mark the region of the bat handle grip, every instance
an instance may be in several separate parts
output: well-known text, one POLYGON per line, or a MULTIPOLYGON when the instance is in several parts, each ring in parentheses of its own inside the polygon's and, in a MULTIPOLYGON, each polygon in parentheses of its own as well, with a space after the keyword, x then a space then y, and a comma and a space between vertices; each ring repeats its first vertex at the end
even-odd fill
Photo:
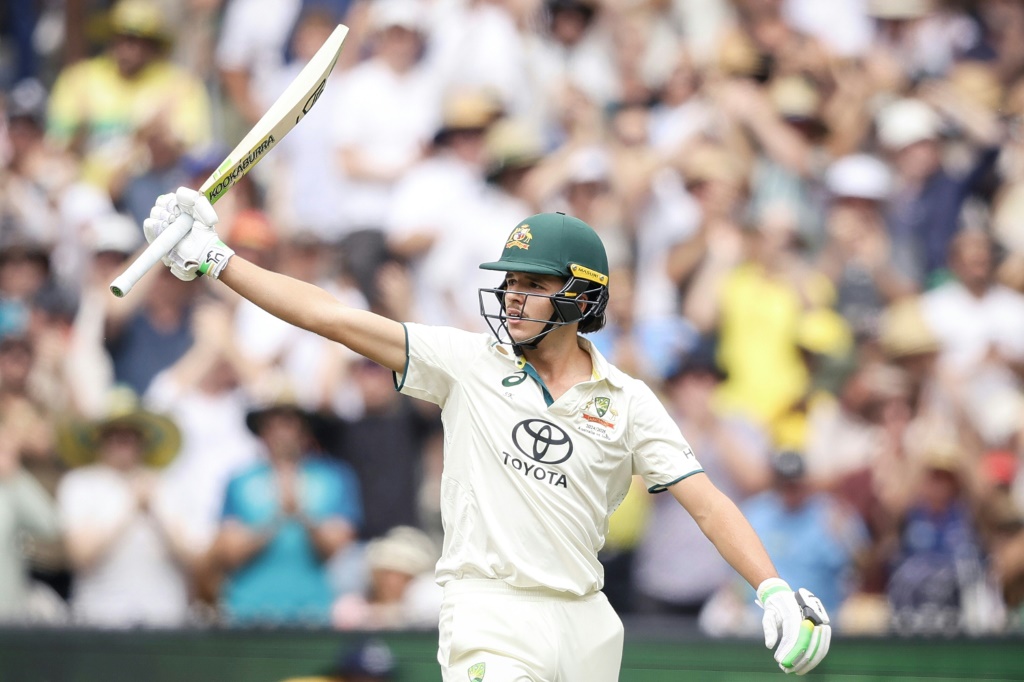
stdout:
POLYGON ((150 243, 142 253, 126 268, 124 272, 113 280, 109 287, 112 294, 119 298, 126 296, 142 277, 147 272, 167 254, 190 230, 194 221, 190 215, 183 213, 150 243))

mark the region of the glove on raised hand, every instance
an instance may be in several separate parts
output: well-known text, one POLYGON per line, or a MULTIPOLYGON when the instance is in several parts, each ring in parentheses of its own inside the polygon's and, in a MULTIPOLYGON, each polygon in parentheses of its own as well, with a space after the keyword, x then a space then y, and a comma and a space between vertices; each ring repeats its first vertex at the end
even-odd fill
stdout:
POLYGON ((778 578, 771 578, 762 582, 757 591, 758 603, 764 610, 762 622, 766 647, 774 650, 774 657, 783 671, 803 675, 815 668, 824 658, 828 651, 831 637, 830 620, 820 600, 803 587, 795 593, 786 582, 778 578))
POLYGON ((214 228, 219 219, 208 199, 201 193, 186 187, 181 187, 173 194, 166 194, 158 197, 151 211, 149 218, 144 221, 143 228, 147 241, 151 242, 165 230, 183 213, 192 217, 195 221, 189 231, 161 260, 177 278, 187 282, 205 274, 217 279, 234 252, 220 240, 214 228))

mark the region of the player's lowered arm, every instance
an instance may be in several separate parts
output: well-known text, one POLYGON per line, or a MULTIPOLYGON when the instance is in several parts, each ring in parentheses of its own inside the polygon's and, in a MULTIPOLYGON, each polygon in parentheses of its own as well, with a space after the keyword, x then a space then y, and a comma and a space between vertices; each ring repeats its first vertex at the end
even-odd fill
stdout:
POLYGON ((219 280, 250 301, 279 319, 337 342, 393 371, 403 372, 406 364, 405 329, 400 323, 371 312, 346 306, 326 291, 312 284, 264 269, 234 254, 219 280))
POLYGON ((667 488, 695 520, 702 531, 715 546, 724 559, 755 589, 766 579, 779 576, 760 539, 745 517, 732 500, 714 486, 709 477, 703 474, 697 474, 686 478, 667 488))

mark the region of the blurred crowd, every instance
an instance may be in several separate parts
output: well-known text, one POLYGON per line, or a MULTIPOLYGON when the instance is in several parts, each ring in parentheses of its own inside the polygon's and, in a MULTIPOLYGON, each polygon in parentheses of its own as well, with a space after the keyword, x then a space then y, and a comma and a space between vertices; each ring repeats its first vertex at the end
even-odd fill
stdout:
MULTIPOLYGON (((321 338, 291 328, 214 283, 183 283, 157 267, 123 300, 106 288, 144 242, 141 224, 156 196, 182 185, 198 187, 297 74, 339 21, 351 27, 341 58, 314 109, 265 160, 217 203, 220 236, 245 259, 322 286, 344 301, 395 318, 486 331, 476 289, 497 285, 477 264, 492 259, 522 216, 560 210, 584 219, 603 236, 612 265, 609 324, 592 338, 610 361, 656 388, 713 481, 741 505, 786 579, 819 594, 842 633, 979 634, 1020 630, 1024 613, 1024 1, 1015 0, 92 0, 14 3, 0 15, 0 619, 7 623, 133 627, 310 625, 365 630, 435 626, 440 597, 431 572, 440 551, 441 422, 435 409, 395 393, 390 373, 321 338)), ((604 551, 608 595, 620 612, 693 617, 712 636, 760 632, 752 596, 671 496, 649 495, 639 482, 613 517, 604 551)))

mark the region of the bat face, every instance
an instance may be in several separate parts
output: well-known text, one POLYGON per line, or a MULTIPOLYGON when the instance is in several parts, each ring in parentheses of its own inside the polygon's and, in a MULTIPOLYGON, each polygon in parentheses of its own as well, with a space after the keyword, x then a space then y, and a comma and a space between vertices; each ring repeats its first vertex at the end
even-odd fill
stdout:
POLYGON ((285 91, 200 188, 213 204, 236 182, 257 164, 269 150, 275 146, 315 105, 326 86, 327 79, 336 63, 348 30, 344 25, 339 25, 285 91))
MULTIPOLYGON (((203 191, 212 204, 216 202, 234 183, 248 172, 276 142, 275 136, 271 133, 265 138, 244 158, 235 165, 230 157, 217 169, 211 177, 216 184, 203 191)), ((203 187, 210 183, 209 178, 203 187)))

